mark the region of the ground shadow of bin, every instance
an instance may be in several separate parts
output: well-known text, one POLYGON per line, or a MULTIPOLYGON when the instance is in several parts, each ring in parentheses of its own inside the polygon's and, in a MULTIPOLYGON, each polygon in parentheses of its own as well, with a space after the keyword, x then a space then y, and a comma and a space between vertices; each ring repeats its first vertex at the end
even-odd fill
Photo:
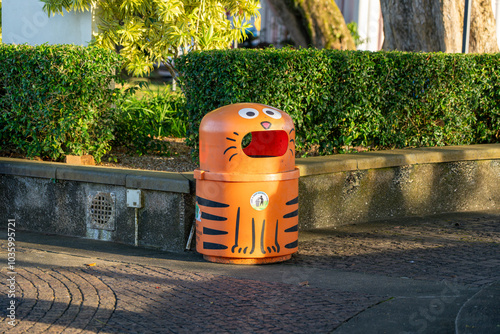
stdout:
POLYGON ((275 108, 260 104, 250 103, 240 103, 222 107, 207 114, 200 123, 200 168, 193 173, 196 179, 196 238, 197 250, 208 261, 223 263, 258 264, 280 262, 288 259, 298 250, 298 185, 299 171, 295 166, 295 131, 292 119, 289 115, 275 108))

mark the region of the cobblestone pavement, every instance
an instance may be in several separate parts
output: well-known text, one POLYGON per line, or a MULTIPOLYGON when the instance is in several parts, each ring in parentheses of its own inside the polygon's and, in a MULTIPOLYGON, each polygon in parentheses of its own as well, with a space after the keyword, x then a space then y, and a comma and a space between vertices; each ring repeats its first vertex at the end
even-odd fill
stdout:
MULTIPOLYGON (((5 333, 242 333, 306 333, 327 333, 352 316, 379 301, 380 297, 307 287, 303 285, 246 280, 208 274, 199 274, 148 266, 119 264, 105 267, 71 268, 22 268, 17 271, 16 279, 19 287, 19 294, 16 317, 18 323, 13 327, 8 324, 9 318, 0 323, 0 332, 5 333)), ((1 306, 3 311, 8 306, 4 300, 1 306)))
POLYGON ((376 223, 354 225, 316 231, 313 239, 302 241, 297 255, 288 264, 312 266, 316 268, 325 268, 423 280, 451 280, 462 283, 480 286, 500 280, 500 215, 491 213, 477 214, 463 213, 420 218, 403 219, 376 223))
MULTIPOLYGON (((203 271, 179 269, 132 262, 100 261, 96 266, 52 266, 28 263, 16 267, 16 326, 10 326, 6 311, 10 301, 7 297, 9 273, 7 268, 0 269, 2 291, 0 297, 0 306, 3 317, 0 323, 0 333, 278 333, 329 333, 358 314, 387 300, 388 296, 310 286, 307 281, 290 283, 286 275, 275 281, 232 277, 203 271)), ((479 287, 500 280, 500 213, 451 215, 355 225, 301 233, 300 251, 288 262, 261 268, 278 268, 297 276, 308 268, 317 271, 334 269, 344 272, 368 273, 389 277, 406 277, 411 280, 430 281, 452 280, 461 284, 479 287)), ((6 241, 1 239, 0 252, 6 254, 6 241)), ((16 256, 20 258, 31 251, 19 249, 16 256)))

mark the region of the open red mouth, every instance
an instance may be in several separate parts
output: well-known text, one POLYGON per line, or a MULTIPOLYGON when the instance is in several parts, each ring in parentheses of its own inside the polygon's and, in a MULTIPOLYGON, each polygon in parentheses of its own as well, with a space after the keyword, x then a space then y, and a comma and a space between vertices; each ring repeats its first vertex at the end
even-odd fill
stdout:
MULTIPOLYGON (((251 141, 247 146, 243 148, 243 152, 248 156, 253 158, 276 157, 283 156, 287 152, 288 144, 288 136, 286 132, 282 130, 273 130, 269 131, 261 131, 251 132, 251 141)), ((272 124, 268 122, 262 122, 261 125, 266 128, 263 123, 269 123, 269 127, 272 124)))

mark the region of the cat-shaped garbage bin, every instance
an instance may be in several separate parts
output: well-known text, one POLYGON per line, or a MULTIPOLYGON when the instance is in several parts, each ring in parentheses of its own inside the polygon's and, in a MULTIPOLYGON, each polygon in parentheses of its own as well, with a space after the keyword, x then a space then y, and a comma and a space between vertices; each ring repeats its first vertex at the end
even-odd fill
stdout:
POLYGON ((199 148, 200 168, 194 171, 196 182, 196 249, 208 261, 221 263, 254 264, 272 263, 288 260, 298 249, 298 185, 299 171, 295 166, 295 129, 291 117, 281 110, 261 104, 251 103, 239 103, 222 107, 207 114, 201 122, 199 132, 200 143, 199 148))

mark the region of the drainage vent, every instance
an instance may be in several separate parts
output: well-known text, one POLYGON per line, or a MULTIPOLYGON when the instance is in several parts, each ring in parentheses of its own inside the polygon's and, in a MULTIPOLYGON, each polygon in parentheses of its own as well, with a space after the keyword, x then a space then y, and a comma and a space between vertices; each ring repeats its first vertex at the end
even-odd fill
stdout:
POLYGON ((115 193, 98 192, 93 196, 90 197, 90 228, 115 231, 115 193))

